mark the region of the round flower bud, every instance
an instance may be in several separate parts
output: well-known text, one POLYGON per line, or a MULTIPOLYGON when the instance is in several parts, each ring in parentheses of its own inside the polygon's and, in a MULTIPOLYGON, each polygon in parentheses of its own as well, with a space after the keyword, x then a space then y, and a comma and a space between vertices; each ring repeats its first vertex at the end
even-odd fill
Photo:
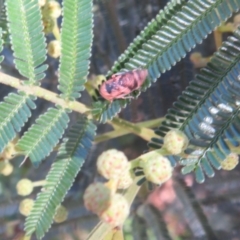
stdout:
POLYGON ((14 144, 10 142, 5 148, 3 152, 1 154, 1 158, 5 160, 9 160, 13 158, 14 157, 16 152, 15 149, 15 144, 14 144))
POLYGON ((34 188, 31 180, 27 179, 22 179, 17 183, 16 187, 18 194, 22 196, 26 196, 30 194, 31 192, 32 194, 33 188, 34 188))
POLYGON ((52 40, 54 41, 49 42, 48 47, 48 52, 49 56, 54 57, 52 58, 57 58, 59 57, 61 52, 61 48, 60 41, 56 40, 52 40))
POLYGON ((234 153, 230 153, 226 158, 225 160, 221 162, 221 165, 222 169, 227 170, 231 170, 235 168, 239 162, 239 159, 238 154, 234 153))
POLYGON ((97 167, 98 171, 101 175, 107 179, 118 179, 122 174, 130 169, 130 163, 129 163, 127 158, 124 153, 115 149, 111 149, 104 152, 98 157, 97 162, 97 167))
POLYGON ((146 179, 151 182, 157 184, 161 184, 167 181, 172 175, 173 167, 172 167, 170 162, 167 158, 162 156, 158 154, 154 154, 147 159, 142 160, 141 165, 141 166, 143 169, 146 179))
POLYGON ((164 140, 164 142, 163 147, 171 154, 175 155, 179 154, 184 150, 185 150, 188 144, 188 140, 185 134, 182 132, 178 130, 171 130, 165 135, 164 140))
POLYGON ((109 224, 114 228, 115 227, 121 227, 129 214, 130 210, 130 207, 125 197, 119 194, 114 194, 111 199, 110 205, 105 211, 100 214, 99 215, 100 219, 109 224))
POLYGON ((0 159, 7 160, 9 160, 15 157, 18 153, 16 149, 16 144, 19 138, 17 135, 12 141, 8 143, 8 144, 4 149, 2 153, 0 155, 0 159))
POLYGON ((111 199, 111 190, 102 183, 98 182, 97 183, 93 183, 89 185, 87 189, 85 191, 83 198, 85 207, 94 213, 98 214, 102 212, 107 209, 110 203, 111 199))
POLYGON ((67 209, 63 206, 61 205, 57 207, 56 212, 54 217, 54 221, 57 223, 59 223, 63 222, 67 219, 68 213, 67 209))
POLYGON ((20 203, 19 207, 19 211, 22 215, 27 216, 29 215, 32 209, 34 204, 34 200, 29 198, 27 198, 23 200, 20 203))
POLYGON ((54 19, 51 17, 42 17, 43 27, 44 27, 43 32, 46 34, 52 33, 53 29, 54 29, 55 23, 54 19))
POLYGON ((1 174, 5 176, 9 176, 13 171, 13 165, 8 162, 5 162, 5 164, 2 170, 1 169, 1 174))
POLYGON ((43 16, 49 16, 53 18, 58 18, 61 14, 61 8, 60 4, 56 1, 51 0, 53 1, 48 1, 45 5, 43 9, 43 16))
POLYGON ((131 176, 130 171, 127 171, 123 173, 118 180, 117 185, 117 189, 127 189, 133 182, 133 178, 131 176))
POLYGON ((38 3, 39 7, 43 7, 46 3, 46 0, 38 0, 38 3))

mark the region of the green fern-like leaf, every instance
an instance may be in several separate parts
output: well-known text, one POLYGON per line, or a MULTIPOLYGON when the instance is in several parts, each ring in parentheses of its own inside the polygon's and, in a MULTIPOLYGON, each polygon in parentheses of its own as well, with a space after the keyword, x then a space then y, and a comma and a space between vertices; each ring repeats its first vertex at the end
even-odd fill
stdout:
POLYGON ((183 6, 187 3, 185 0, 173 0, 168 3, 164 9, 165 10, 160 10, 160 11, 154 19, 150 22, 148 24, 141 32, 133 41, 122 55, 119 56, 118 61, 115 62, 111 69, 107 74, 107 77, 109 77, 113 74, 120 71, 124 68, 126 63, 130 61, 133 56, 136 55, 138 50, 142 48, 145 43, 152 38, 152 36, 166 24, 175 14, 181 10, 183 6))
MULTIPOLYGON (((178 129, 183 130, 196 113, 197 109, 201 107, 209 97, 210 95, 222 80, 227 74, 229 70, 233 68, 238 62, 240 59, 238 43, 239 41, 238 36, 236 33, 234 37, 229 37, 227 41, 223 43, 223 47, 221 47, 208 64, 207 67, 202 69, 200 74, 196 76, 196 80, 191 81, 189 86, 178 99, 178 101, 173 104, 174 108, 169 109, 166 116, 166 120, 162 122, 161 126, 155 131, 159 136, 164 137, 166 133, 172 129, 178 129), (228 62, 224 61, 224 58, 228 59, 228 62)), ((154 148, 158 148, 162 146, 162 140, 157 138, 153 139, 149 146, 154 148)), ((201 112, 202 116, 207 113, 201 112)))
POLYGON ((41 20, 41 16, 40 9, 38 5, 38 0, 6 0, 6 4, 7 16, 9 24, 9 31, 11 34, 11 41, 14 52, 16 68, 18 69, 20 73, 28 79, 30 84, 34 84, 44 78, 45 75, 44 72, 47 68, 47 65, 40 65, 45 61, 46 57, 46 47, 42 24, 41 20))
POLYGON ((29 157, 32 162, 35 166, 39 165, 40 161, 50 154, 53 149, 59 141, 68 125, 69 119, 68 114, 67 116, 66 110, 62 109, 58 109, 50 108, 45 114, 41 116, 37 119, 35 124, 29 129, 19 141, 17 146, 25 155, 29 157))
POLYGON ((27 235, 31 235, 35 231, 37 238, 42 238, 51 225, 57 206, 62 202, 64 197, 71 186, 76 176, 85 160, 90 149, 95 135, 96 128, 94 124, 89 120, 85 119, 81 119, 77 124, 72 127, 61 145, 58 153, 57 158, 50 171, 46 178, 46 183, 44 187, 43 191, 38 194, 36 201, 31 212, 26 221, 25 228, 27 235))
MULTIPOLYGON (((0 54, 2 52, 3 48, 2 34, 2 30, 0 27, 0 54)), ((2 56, 0 56, 0 63, 3 61, 4 57, 2 56)), ((0 66, 0 68, 1 68, 1 67, 0 66)))
MULTIPOLYGON (((159 30, 154 33, 138 50, 135 55, 124 64, 124 68, 129 70, 140 67, 147 68, 149 73, 149 76, 140 91, 144 91, 163 73, 168 70, 189 52, 197 43, 201 43, 203 39, 225 20, 230 17, 233 12, 238 10, 240 6, 240 1, 226 1, 218 0, 214 1, 208 0, 201 1, 197 0, 193 0, 188 2, 176 13, 174 13, 168 22, 159 30)), ((131 100, 116 100, 111 104, 109 103, 107 107, 104 107, 96 114, 102 122, 110 119, 118 113, 131 100)), ((124 57, 124 53, 120 60, 124 57)))
POLYGON ((12 93, 5 97, 3 102, 0 103, 0 113, 1 111, 0 118, 0 153, 8 143, 10 141, 16 136, 16 132, 19 132, 26 122, 31 115, 31 109, 33 109, 36 107, 35 104, 29 96, 24 95, 20 95, 13 93, 12 93))
POLYGON ((59 80, 60 85, 58 86, 59 90, 63 93, 63 98, 74 100, 80 96, 80 91, 84 90, 84 85, 88 73, 89 65, 89 60, 93 36, 92 31, 93 24, 92 7, 92 0, 65 0, 63 3, 63 20, 61 38, 61 46, 62 48, 60 61, 59 74, 60 75, 59 80))
POLYGON ((0 0, 0 28, 2 29, 3 39, 5 43, 8 43, 9 42, 8 37, 8 30, 7 25, 6 10, 4 5, 4 1, 2 0, 0 0))
POLYGON ((238 29, 233 36, 229 38, 212 58, 206 68, 202 69, 201 73, 197 75, 196 80, 192 81, 187 88, 174 104, 174 108, 170 109, 165 120, 156 132, 161 138, 153 138, 149 146, 153 148, 158 148, 162 146, 163 138, 168 131, 172 129, 179 129, 185 132, 190 141, 190 145, 186 152, 188 156, 180 159, 180 163, 184 166, 181 171, 185 174, 194 171, 198 182, 202 182, 205 180, 204 173, 209 177, 214 177, 214 169, 221 169, 220 162, 225 159, 227 155, 232 151, 229 142, 235 147, 239 145, 239 111, 240 111, 238 102, 240 89, 238 77, 240 69, 240 53, 239 49, 240 43, 240 29, 238 29))

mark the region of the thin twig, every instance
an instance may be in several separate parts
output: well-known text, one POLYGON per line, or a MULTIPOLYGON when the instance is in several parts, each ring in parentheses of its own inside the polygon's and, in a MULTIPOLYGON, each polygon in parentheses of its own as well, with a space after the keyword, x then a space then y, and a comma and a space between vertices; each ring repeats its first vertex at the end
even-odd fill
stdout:
POLYGON ((90 114, 90 108, 89 108, 85 105, 79 102, 75 101, 66 101, 59 96, 59 95, 55 93, 45 89, 38 86, 33 86, 25 85, 24 82, 14 77, 8 75, 2 72, 0 72, 0 83, 10 86, 26 93, 27 94, 35 96, 46 100, 60 106, 64 108, 70 109, 77 112, 82 113, 88 113, 89 117, 91 117, 90 114))

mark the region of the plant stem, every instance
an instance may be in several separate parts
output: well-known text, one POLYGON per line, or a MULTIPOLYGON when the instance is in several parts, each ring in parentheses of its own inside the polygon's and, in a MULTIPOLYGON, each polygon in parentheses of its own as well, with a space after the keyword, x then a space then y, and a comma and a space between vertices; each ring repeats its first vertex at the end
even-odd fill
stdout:
MULTIPOLYGON (((114 125, 121 128, 125 129, 139 136, 144 139, 144 140, 149 141, 154 137, 157 137, 153 130, 146 128, 137 126, 137 125, 119 118, 114 118, 111 123, 114 127, 114 125)), ((122 129, 121 130, 122 132, 122 129)))
POLYGON ((18 79, 8 75, 2 72, 0 72, 0 83, 10 86, 26 93, 27 94, 35 96, 46 100, 60 106, 64 108, 70 109, 77 112, 82 113, 88 114, 89 117, 91 117, 90 108, 79 102, 75 101, 66 101, 59 96, 59 95, 55 93, 45 89, 38 86, 29 86, 24 84, 24 81, 22 81, 18 79))
POLYGON ((56 40, 60 41, 61 40, 60 37, 60 33, 59 28, 57 23, 57 19, 54 19, 54 27, 52 32, 56 39, 56 40))
POLYGON ((33 187, 43 187, 41 186, 45 185, 46 181, 44 180, 40 180, 38 181, 32 182, 33 187))
MULTIPOLYGON (((124 124, 120 126, 120 124, 118 125, 118 129, 105 133, 100 135, 95 138, 95 143, 99 143, 105 141, 131 133, 136 133, 131 129, 130 125, 131 126, 129 122, 116 118, 114 119, 119 122, 124 121, 125 125, 126 123, 127 122, 129 127, 127 129, 124 124)), ((159 126, 164 119, 165 118, 160 118, 156 119, 142 122, 135 124, 134 123, 134 127, 141 128, 153 128, 159 126)), ((110 121, 109 124, 112 124, 110 121)), ((138 133, 137 135, 138 135, 141 137, 138 133)))

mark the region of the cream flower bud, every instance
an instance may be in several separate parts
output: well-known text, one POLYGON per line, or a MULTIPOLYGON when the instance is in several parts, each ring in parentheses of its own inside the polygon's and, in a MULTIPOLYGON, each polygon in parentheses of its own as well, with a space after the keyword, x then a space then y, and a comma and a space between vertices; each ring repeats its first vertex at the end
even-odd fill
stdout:
POLYGON ((53 33, 51 32, 53 31, 55 24, 54 19, 51 17, 44 17, 43 15, 42 20, 44 29, 43 30, 45 34, 53 33))
POLYGON ((60 4, 56 1, 55 1, 51 0, 53 1, 48 1, 44 6, 43 11, 43 15, 45 16, 49 16, 54 18, 58 18, 61 14, 61 8, 60 4))
POLYGON ((18 154, 19 154, 16 148, 16 144, 19 138, 17 135, 11 142, 9 142, 0 155, 0 160, 9 160, 13 158, 18 154))
POLYGON ((117 189, 126 189, 133 183, 133 179, 130 173, 130 171, 127 171, 123 173, 117 181, 117 189))
POLYGON ((83 198, 85 207, 94 213, 98 214, 102 212, 107 209, 110 203, 111 199, 111 190, 102 183, 98 182, 97 183, 93 183, 89 185, 84 194, 83 198))
POLYGON ((61 52, 61 46, 60 41, 56 40, 52 40, 54 41, 49 42, 48 47, 48 52, 49 56, 53 57, 54 58, 58 58, 60 56, 61 52))
POLYGON ((153 154, 147 159, 142 160, 141 165, 141 166, 143 169, 145 176, 146 179, 151 182, 157 184, 161 184, 167 181, 172 175, 173 168, 168 158, 164 157, 161 155, 157 154, 153 154))
POLYGON ((57 223, 59 223, 63 222, 67 219, 68 213, 67 209, 63 206, 61 205, 57 207, 56 212, 54 217, 54 221, 57 223))
POLYGON ((126 199, 122 195, 118 194, 114 194, 111 199, 110 206, 104 211, 100 214, 99 215, 100 219, 105 222, 109 224, 113 227, 121 227, 129 214, 130 210, 130 207, 126 199))
POLYGON ((31 180, 27 179, 22 179, 17 183, 16 187, 18 194, 22 196, 26 196, 30 194, 31 193, 32 193, 34 186, 33 188, 33 184, 31 180))
POLYGON ((111 149, 104 152, 98 157, 97 162, 97 167, 98 171, 101 175, 107 179, 118 179, 122 174, 130 169, 130 163, 129 163, 127 158, 124 153, 115 149, 111 149))
POLYGON ((13 165, 7 161, 8 162, 1 162, 0 165, 0 173, 5 176, 9 176, 13 171, 13 165))
POLYGON ((23 200, 20 203, 19 207, 19 211, 22 215, 27 216, 29 215, 32 209, 34 204, 34 200, 29 198, 27 198, 23 200))
POLYGON ((178 130, 171 130, 165 135, 164 140, 164 142, 163 147, 170 153, 175 155, 179 154, 184 150, 185 150, 188 144, 188 140, 185 134, 182 132, 178 130))
POLYGON ((38 3, 39 7, 43 7, 46 3, 46 0, 38 0, 38 3))
POLYGON ((239 162, 239 159, 238 154, 234 153, 230 153, 226 158, 225 160, 221 162, 221 165, 222 169, 227 170, 231 170, 235 168, 239 162))

